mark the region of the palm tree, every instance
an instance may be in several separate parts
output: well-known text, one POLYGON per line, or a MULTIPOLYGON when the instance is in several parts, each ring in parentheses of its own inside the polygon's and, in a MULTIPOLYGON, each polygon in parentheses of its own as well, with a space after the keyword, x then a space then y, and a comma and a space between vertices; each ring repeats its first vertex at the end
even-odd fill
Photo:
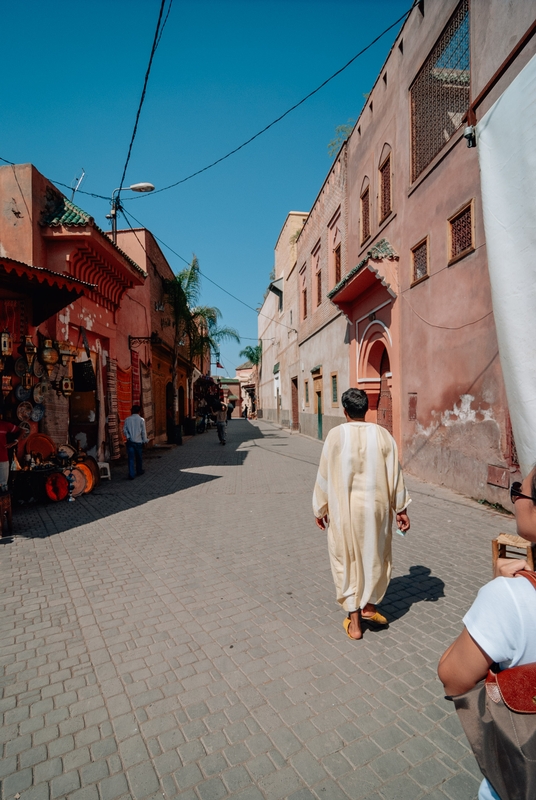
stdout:
POLYGON ((240 350, 239 356, 245 358, 249 361, 255 366, 258 366, 261 360, 262 356, 262 342, 255 346, 246 346, 241 352, 240 350))
POLYGON ((186 345, 188 352, 188 359, 192 367, 196 360, 202 369, 205 355, 218 352, 220 343, 227 340, 233 340, 240 344, 240 339, 236 330, 230 327, 220 325, 221 313, 219 308, 199 305, 201 290, 201 284, 198 259, 194 254, 191 264, 165 283, 165 293, 168 301, 172 306, 175 325, 175 349, 174 379, 176 383, 177 363, 179 348, 186 345))

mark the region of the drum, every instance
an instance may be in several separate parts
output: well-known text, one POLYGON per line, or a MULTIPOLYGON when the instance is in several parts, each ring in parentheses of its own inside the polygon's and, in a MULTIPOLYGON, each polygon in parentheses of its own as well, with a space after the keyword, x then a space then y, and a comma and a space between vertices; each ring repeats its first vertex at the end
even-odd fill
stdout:
MULTIPOLYGON (((72 495, 74 497, 78 497, 83 494, 86 488, 86 477, 84 473, 79 469, 77 464, 72 470, 72 477, 74 480, 72 495)), ((71 469, 65 469, 63 472, 67 479, 71 473, 71 469)))

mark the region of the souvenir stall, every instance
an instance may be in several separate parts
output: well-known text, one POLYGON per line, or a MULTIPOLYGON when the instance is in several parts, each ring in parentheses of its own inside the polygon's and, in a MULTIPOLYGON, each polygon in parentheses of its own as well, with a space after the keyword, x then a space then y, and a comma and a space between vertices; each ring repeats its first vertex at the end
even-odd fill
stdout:
POLYGON ((11 449, 10 490, 15 502, 23 503, 37 501, 71 499, 94 488, 100 480, 98 463, 68 441, 69 399, 74 392, 73 361, 77 351, 68 342, 51 340, 38 329, 46 320, 82 295, 91 285, 48 270, 7 259, 0 259, 0 366, 1 382, 0 417, 21 429, 17 445, 11 449))

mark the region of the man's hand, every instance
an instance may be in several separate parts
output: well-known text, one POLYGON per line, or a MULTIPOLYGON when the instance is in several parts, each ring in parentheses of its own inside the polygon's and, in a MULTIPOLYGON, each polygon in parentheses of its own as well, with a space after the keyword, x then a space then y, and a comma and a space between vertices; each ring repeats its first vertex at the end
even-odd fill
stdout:
POLYGON ((408 531, 410 528, 410 520, 408 514, 404 511, 396 514, 396 519, 397 525, 400 530, 404 532, 408 531))
POLYGON ((498 558, 496 563, 494 577, 503 577, 510 578, 515 577, 517 573, 523 570, 529 570, 529 566, 525 559, 498 558))
POLYGON ((315 518, 316 525, 322 530, 325 530, 327 525, 329 524, 328 517, 327 515, 321 518, 315 518))

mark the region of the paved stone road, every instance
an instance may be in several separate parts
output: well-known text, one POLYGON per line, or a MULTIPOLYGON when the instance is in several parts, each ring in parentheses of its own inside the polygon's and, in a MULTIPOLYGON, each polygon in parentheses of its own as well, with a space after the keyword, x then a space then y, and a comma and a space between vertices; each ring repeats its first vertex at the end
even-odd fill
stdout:
POLYGON ((117 470, 112 481, 78 502, 17 511, 14 539, 2 539, 2 687, 3 800, 105 800, 218 799, 367 800, 475 800, 478 773, 450 704, 443 700, 435 669, 438 656, 459 631, 461 617, 490 571, 490 539, 501 530, 513 531, 512 521, 447 491, 412 480, 412 530, 404 540, 396 535, 394 576, 383 608, 392 621, 389 631, 368 632, 359 644, 345 638, 342 614, 334 600, 324 536, 312 523, 310 500, 321 444, 265 424, 232 420, 226 448, 218 445, 215 430, 194 438, 180 448, 151 454, 145 476, 130 483, 117 470))

